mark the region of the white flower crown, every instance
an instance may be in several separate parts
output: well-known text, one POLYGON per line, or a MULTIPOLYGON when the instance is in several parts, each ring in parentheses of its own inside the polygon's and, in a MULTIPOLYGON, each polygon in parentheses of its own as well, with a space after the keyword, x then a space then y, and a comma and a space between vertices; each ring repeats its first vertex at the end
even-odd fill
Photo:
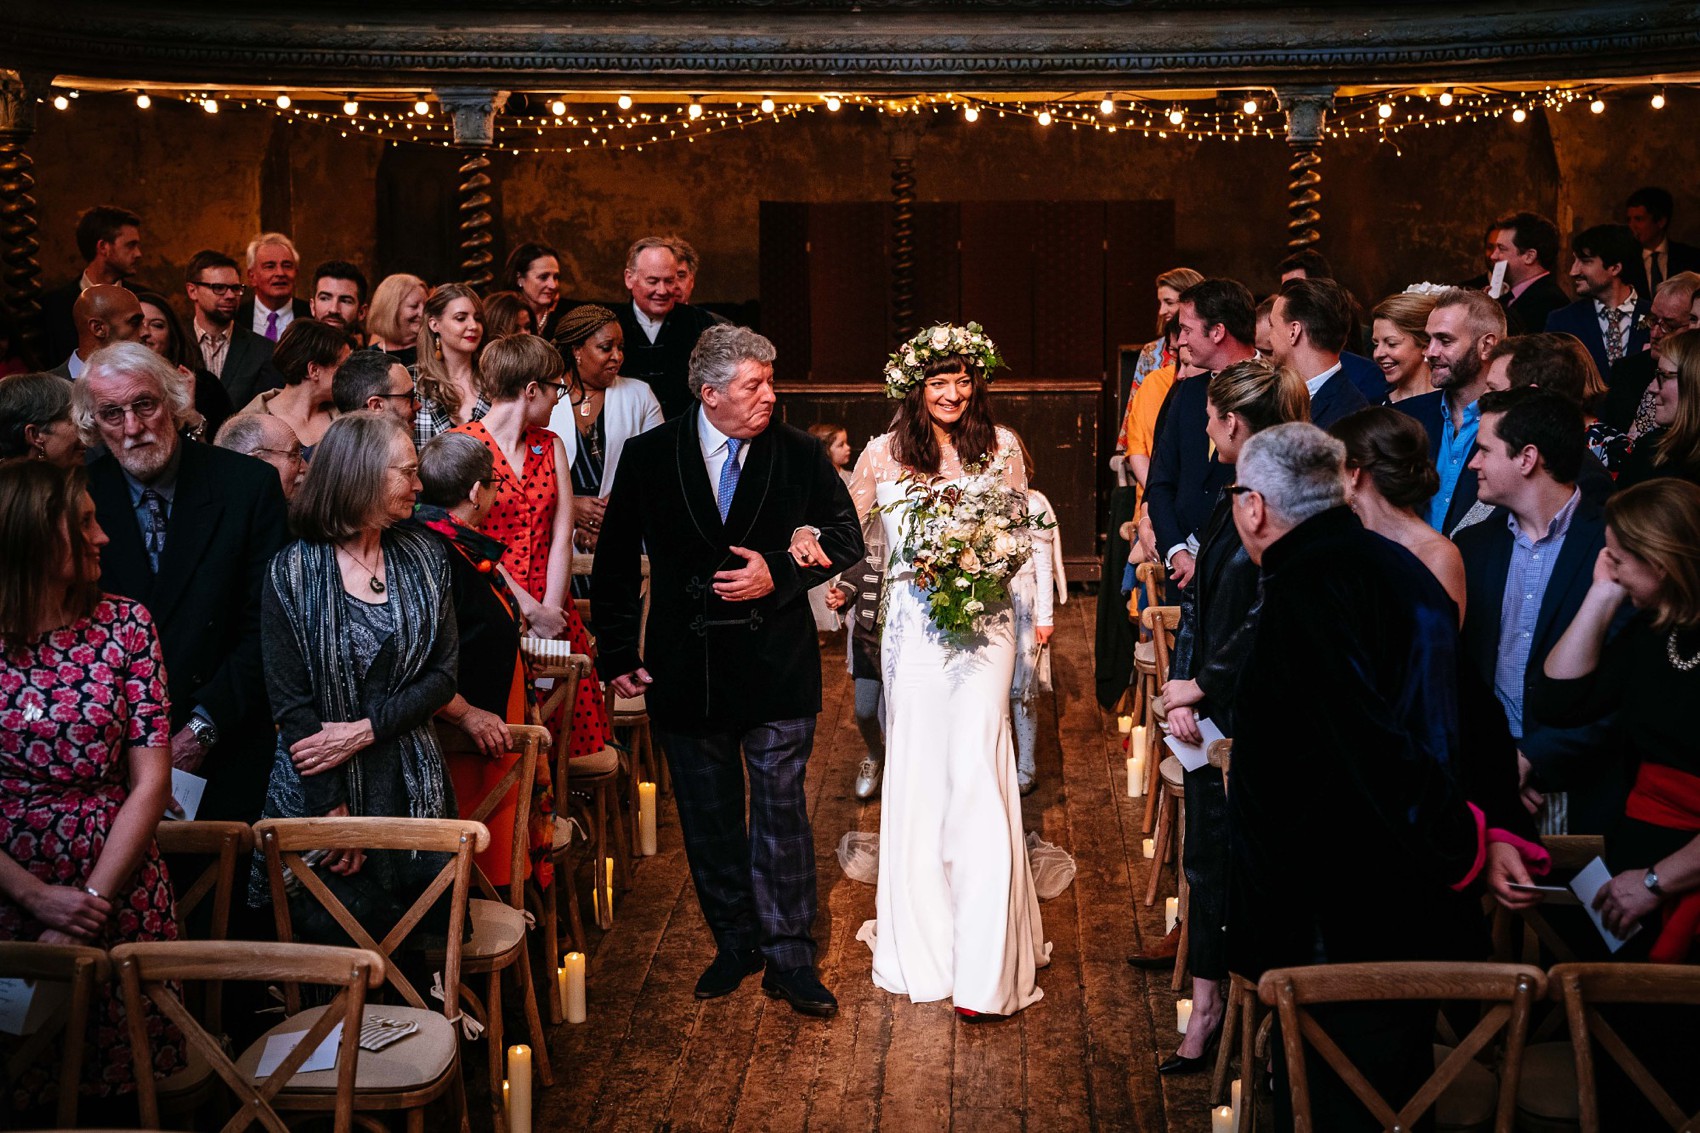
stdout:
POLYGON ((1005 364, 995 345, 977 322, 970 322, 963 327, 940 323, 918 333, 891 355, 884 372, 886 396, 899 401, 924 380, 925 368, 929 363, 951 356, 962 356, 979 369, 981 376, 989 380, 993 372, 1005 364))

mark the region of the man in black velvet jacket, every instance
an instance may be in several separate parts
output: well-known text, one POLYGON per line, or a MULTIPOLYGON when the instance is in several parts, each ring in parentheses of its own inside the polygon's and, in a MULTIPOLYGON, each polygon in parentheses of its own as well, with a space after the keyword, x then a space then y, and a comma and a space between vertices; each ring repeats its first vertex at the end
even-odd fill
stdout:
POLYGON ((592 575, 592 608, 602 674, 624 698, 644 696, 671 770, 692 879, 719 953, 695 988, 698 999, 726 995, 765 964, 764 991, 806 1014, 831 1015, 837 1003, 815 976, 812 925, 817 907, 813 843, 803 786, 821 695, 820 656, 806 591, 854 564, 864 555, 861 529, 849 494, 817 440, 772 420, 772 344, 748 329, 727 325, 705 330, 690 359, 690 384, 702 404, 631 441, 603 523, 592 575), (641 624, 640 555, 647 552, 651 566, 651 604, 645 641, 641 624), (804 529, 813 529, 813 552, 803 566, 787 550, 804 529), (744 827, 745 768, 749 774, 749 828, 744 827))

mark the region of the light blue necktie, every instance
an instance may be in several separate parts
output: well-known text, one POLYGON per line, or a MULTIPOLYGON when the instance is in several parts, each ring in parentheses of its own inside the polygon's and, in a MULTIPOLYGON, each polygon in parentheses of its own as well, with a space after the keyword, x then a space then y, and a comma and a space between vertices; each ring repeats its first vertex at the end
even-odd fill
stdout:
POLYGON ((741 471, 738 459, 739 450, 744 442, 737 438, 727 438, 727 456, 720 472, 718 490, 718 507, 723 522, 726 520, 739 479, 741 471))

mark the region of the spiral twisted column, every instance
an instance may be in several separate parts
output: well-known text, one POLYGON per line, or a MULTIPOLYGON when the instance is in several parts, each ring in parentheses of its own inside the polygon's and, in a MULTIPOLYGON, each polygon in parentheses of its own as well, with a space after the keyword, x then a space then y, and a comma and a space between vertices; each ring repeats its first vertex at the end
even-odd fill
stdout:
POLYGON ((1278 104, 1287 117, 1287 143, 1293 154, 1288 167, 1288 247, 1298 249, 1314 245, 1320 240, 1320 184, 1321 144, 1327 113, 1333 106, 1335 90, 1332 86, 1296 86, 1275 89, 1278 104))
POLYGON ((495 118, 505 106, 509 92, 480 88, 443 88, 434 92, 440 105, 452 116, 454 146, 471 151, 458 170, 458 227, 461 279, 480 291, 492 282, 494 223, 491 211, 493 180, 488 171, 492 165, 488 152, 494 141, 495 118))
POLYGON ((38 222, 34 195, 33 160, 24 149, 35 128, 34 106, 22 77, 14 72, 0 72, 0 282, 4 288, 3 303, 17 326, 17 347, 24 358, 42 366, 48 363, 38 354, 40 303, 38 222))
POLYGON ((888 143, 891 162, 891 187, 893 206, 891 269, 891 294, 893 325, 899 340, 906 339, 915 333, 915 300, 916 254, 914 231, 916 184, 914 166, 921 130, 920 123, 899 119, 888 120, 888 143))

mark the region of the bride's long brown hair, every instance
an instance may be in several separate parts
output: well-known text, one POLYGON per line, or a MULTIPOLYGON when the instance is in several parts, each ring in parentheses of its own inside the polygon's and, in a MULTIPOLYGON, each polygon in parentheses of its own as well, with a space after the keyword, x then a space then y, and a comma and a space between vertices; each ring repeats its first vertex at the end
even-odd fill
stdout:
POLYGON ((948 430, 958 455, 964 464, 984 462, 992 456, 996 447, 996 425, 991 410, 986 379, 977 366, 961 355, 951 355, 928 363, 923 370, 923 378, 907 392, 892 422, 892 454, 899 463, 928 475, 937 475, 940 468, 940 448, 925 401, 926 379, 945 374, 967 373, 973 378, 972 392, 957 423, 948 430))

